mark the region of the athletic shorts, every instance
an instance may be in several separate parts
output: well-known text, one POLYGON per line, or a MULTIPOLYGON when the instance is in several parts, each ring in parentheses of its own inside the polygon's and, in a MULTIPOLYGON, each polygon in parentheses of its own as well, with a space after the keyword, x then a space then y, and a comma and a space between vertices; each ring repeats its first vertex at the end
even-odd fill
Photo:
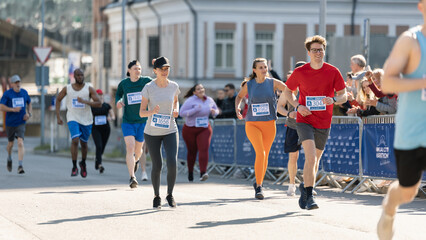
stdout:
POLYGON ((419 182, 422 177, 422 173, 426 170, 426 148, 421 147, 411 150, 400 150, 394 149, 396 159, 397 173, 399 184, 404 187, 410 187, 415 185, 419 182))
POLYGON ((79 137, 81 141, 86 142, 88 142, 88 140, 91 134, 92 126, 93 125, 88 125, 86 126, 79 123, 75 121, 71 121, 67 123, 70 132, 71 138, 72 139, 79 137))
POLYGON ((144 131, 146 123, 133 123, 135 124, 127 123, 122 123, 121 127, 122 129, 123 135, 124 137, 129 136, 134 136, 136 141, 141 142, 145 141, 144 140, 144 131))
POLYGON ((297 131, 299 138, 300 143, 301 143, 306 140, 314 140, 316 149, 323 150, 324 150, 330 131, 330 128, 326 129, 319 129, 315 128, 311 125, 306 123, 300 123, 298 122, 296 126, 297 126, 297 131))
POLYGON ((286 128, 286 133, 284 147, 284 151, 285 153, 296 152, 300 150, 301 149, 301 145, 299 141, 299 137, 297 133, 297 130, 289 127, 286 128))
POLYGON ((6 131, 8 139, 9 142, 13 142, 15 138, 20 138, 24 139, 25 131, 25 123, 14 127, 12 126, 6 126, 6 131))

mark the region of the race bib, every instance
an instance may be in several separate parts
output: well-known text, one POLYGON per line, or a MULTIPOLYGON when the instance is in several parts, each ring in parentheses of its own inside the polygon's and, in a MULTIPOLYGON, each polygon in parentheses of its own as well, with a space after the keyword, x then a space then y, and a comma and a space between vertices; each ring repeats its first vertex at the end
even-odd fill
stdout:
POLYGON ((265 116, 270 115, 269 108, 269 103, 261 103, 259 104, 252 104, 252 114, 254 117, 259 116, 265 116))
POLYGON ((95 125, 103 125, 107 124, 107 118, 104 114, 103 116, 95 116, 95 125))
POLYGON ((25 107, 25 105, 24 98, 20 97, 21 98, 12 98, 12 104, 13 108, 18 107, 25 107))
POLYGON ((322 111, 326 110, 326 106, 322 101, 325 97, 325 96, 306 96, 306 107, 311 111, 322 111))
POLYGON ((158 128, 167 129, 171 128, 170 127, 171 117, 171 115, 155 114, 154 114, 152 117, 151 126, 158 128))
POLYGON ((209 123, 208 117, 198 117, 196 118, 196 122, 195 126, 198 127, 202 127, 207 128, 209 123))
POLYGON ((77 98, 73 98, 75 99, 72 99, 72 107, 75 108, 85 108, 85 104, 83 103, 78 102, 77 98))
POLYGON ((136 92, 132 93, 128 93, 127 96, 128 105, 139 104, 141 103, 142 97, 141 92, 136 92))

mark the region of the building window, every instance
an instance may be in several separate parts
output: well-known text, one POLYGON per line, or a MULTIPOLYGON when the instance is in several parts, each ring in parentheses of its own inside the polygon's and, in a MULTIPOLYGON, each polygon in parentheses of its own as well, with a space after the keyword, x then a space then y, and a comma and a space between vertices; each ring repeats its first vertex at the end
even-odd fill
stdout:
POLYGON ((159 40, 158 36, 150 36, 148 40, 149 42, 148 52, 149 56, 148 57, 149 61, 148 62, 150 67, 153 67, 152 62, 151 60, 156 58, 159 57, 159 40))
POLYGON ((256 58, 265 58, 269 60, 273 60, 273 44, 274 38, 273 33, 269 32, 256 32, 255 40, 256 38, 255 46, 255 50, 256 58))
POLYGON ((229 69, 233 69, 234 67, 234 34, 233 32, 225 31, 218 31, 216 32, 215 41, 215 67, 218 69, 222 69, 224 70, 229 69))

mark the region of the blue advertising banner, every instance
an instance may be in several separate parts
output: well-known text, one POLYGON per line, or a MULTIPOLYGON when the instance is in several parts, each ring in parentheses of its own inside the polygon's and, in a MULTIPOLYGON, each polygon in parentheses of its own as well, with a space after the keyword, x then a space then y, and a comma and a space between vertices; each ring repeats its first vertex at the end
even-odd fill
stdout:
POLYGON ((228 164, 230 165, 234 163, 234 125, 215 125, 214 128, 211 143, 211 154, 216 164, 228 164))
POLYGON ((395 126, 394 124, 379 124, 364 124, 363 130, 362 161, 363 170, 363 174, 367 176, 397 178, 396 169, 396 163, 394 154, 393 145, 395 126))
POLYGON ((237 147, 236 162, 238 165, 249 166, 254 166, 255 158, 255 152, 253 147, 251 143, 247 137, 245 130, 245 125, 236 125, 237 131, 236 136, 237 134, 236 141, 237 147))
POLYGON ((358 124, 332 124, 330 133, 327 142, 322 158, 322 162, 323 170, 327 172, 331 172, 344 174, 348 174, 359 175, 359 153, 360 149, 359 142, 359 133, 360 129, 358 124))

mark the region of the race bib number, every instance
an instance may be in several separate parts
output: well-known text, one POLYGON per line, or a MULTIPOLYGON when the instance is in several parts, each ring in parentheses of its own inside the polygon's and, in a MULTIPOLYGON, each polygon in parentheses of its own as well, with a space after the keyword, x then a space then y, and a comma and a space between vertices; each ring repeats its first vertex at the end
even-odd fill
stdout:
POLYGON ((139 104, 141 103, 142 97, 141 92, 136 92, 132 93, 128 93, 127 96, 128 105, 139 104))
POLYGON ((85 104, 83 103, 78 102, 77 98, 73 99, 72 100, 72 107, 75 108, 85 108, 85 104))
POLYGON ((154 114, 152 117, 151 126, 158 128, 167 129, 171 128, 170 127, 171 117, 171 115, 155 114, 154 114))
POLYGON ((311 111, 322 111, 326 110, 326 106, 322 101, 325 97, 325 96, 306 96, 306 107, 311 111))
POLYGON ((107 118, 104 114, 103 116, 95 116, 95 125, 105 125, 107 122, 107 118))
POLYGON ((269 108, 269 103, 261 103, 259 104, 252 104, 252 115, 256 117, 257 116, 265 116, 270 115, 269 108))
POLYGON ((25 105, 24 98, 20 97, 21 98, 13 98, 12 100, 12 104, 13 108, 18 107, 25 107, 25 105))
POLYGON ((198 117, 196 118, 196 122, 195 126, 198 127, 202 127, 207 128, 208 126, 208 117, 198 117))

